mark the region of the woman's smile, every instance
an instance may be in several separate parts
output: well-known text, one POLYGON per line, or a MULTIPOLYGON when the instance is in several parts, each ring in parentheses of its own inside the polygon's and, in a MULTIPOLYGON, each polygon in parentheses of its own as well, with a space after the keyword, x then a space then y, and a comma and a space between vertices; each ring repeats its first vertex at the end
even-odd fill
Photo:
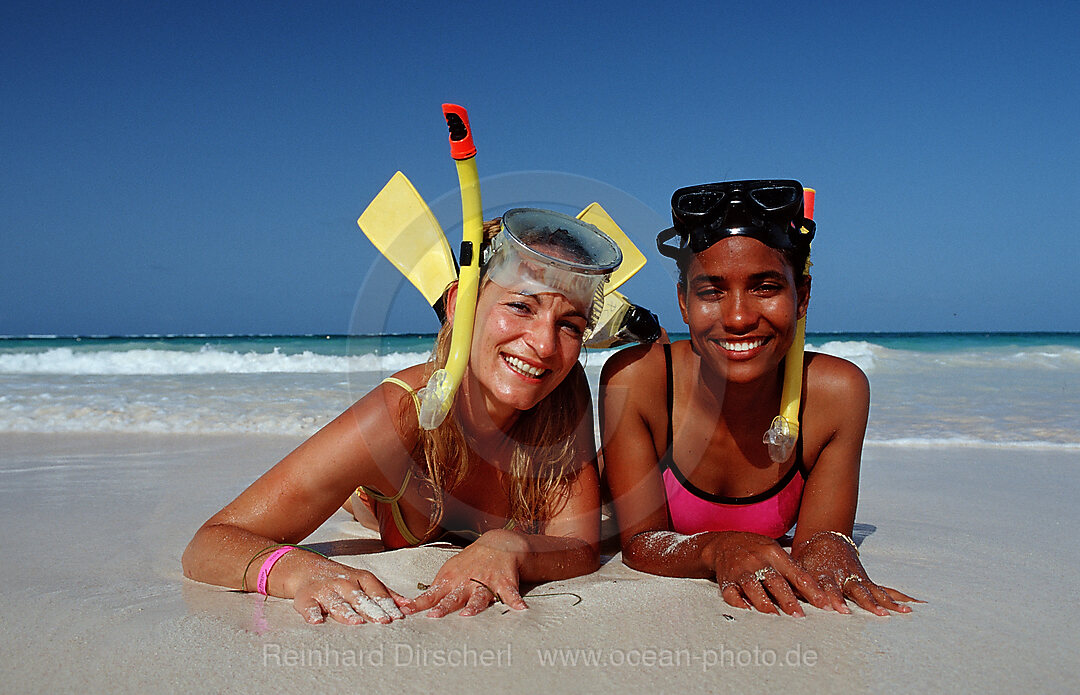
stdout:
POLYGON ((680 292, 680 305, 697 349, 713 371, 733 382, 746 382, 774 374, 792 342, 800 309, 800 297, 792 270, 782 254, 759 241, 744 237, 731 237, 722 240, 696 256, 688 267, 686 288, 680 292))
POLYGON ((525 294, 504 289, 490 280, 482 288, 477 307, 477 316, 484 316, 484 321, 477 324, 470 360, 470 370, 489 399, 488 406, 490 411, 511 409, 515 411, 529 410, 552 391, 575 365, 581 348, 581 337, 585 327, 585 318, 580 309, 560 294, 552 293, 525 294))
POLYGON ((752 359, 761 353, 763 349, 772 339, 771 337, 758 337, 754 338, 720 339, 714 341, 725 353, 726 358, 733 361, 743 361, 752 359))
POLYGON ((534 365, 518 357, 504 353, 501 356, 504 362, 510 369, 513 372, 532 382, 539 382, 544 375, 551 370, 534 365))

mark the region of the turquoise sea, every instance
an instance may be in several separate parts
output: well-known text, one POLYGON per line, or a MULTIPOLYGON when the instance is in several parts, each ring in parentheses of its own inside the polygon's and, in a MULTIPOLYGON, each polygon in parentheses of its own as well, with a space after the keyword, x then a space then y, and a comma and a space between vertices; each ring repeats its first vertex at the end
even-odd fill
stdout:
MULTIPOLYGON (((0 338, 0 432, 138 432, 193 433, 256 432, 303 436, 316 430, 365 393, 384 376, 428 357, 432 335, 356 336, 236 336, 40 337, 0 338)), ((1080 449, 1080 333, 830 333, 809 335, 808 348, 844 357, 858 364, 870 377, 873 399, 867 443, 894 446, 981 446, 1080 449)), ((589 351, 581 356, 594 387, 601 367, 613 351, 589 351)))

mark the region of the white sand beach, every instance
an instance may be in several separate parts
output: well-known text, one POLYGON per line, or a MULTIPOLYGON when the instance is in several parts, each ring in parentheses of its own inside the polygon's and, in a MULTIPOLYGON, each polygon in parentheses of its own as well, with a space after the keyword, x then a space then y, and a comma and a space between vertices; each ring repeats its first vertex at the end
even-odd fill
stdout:
MULTIPOLYGON (((1077 632, 1068 628, 1080 572, 1075 531, 1080 512, 1072 497, 1080 482, 1080 452, 1031 448, 867 446, 855 536, 871 577, 926 600, 910 614, 879 618, 858 610, 848 617, 807 607, 806 619, 761 615, 726 606, 710 581, 658 578, 631 571, 614 555, 596 574, 535 587, 526 597, 531 609, 519 613, 498 605, 475 618, 414 616, 387 626, 307 625, 287 602, 204 585, 182 578, 179 556, 197 526, 302 439, 297 437, 165 435, 0 434, 0 523, 3 529, 0 616, 2 691, 15 693, 72 691, 377 692, 752 692, 796 689, 801 692, 960 692, 1071 691, 1080 678, 1077 632)), ((450 549, 441 546, 381 553, 378 539, 340 512, 309 538, 347 563, 370 568, 391 587, 414 596, 417 582, 429 582, 450 549)))

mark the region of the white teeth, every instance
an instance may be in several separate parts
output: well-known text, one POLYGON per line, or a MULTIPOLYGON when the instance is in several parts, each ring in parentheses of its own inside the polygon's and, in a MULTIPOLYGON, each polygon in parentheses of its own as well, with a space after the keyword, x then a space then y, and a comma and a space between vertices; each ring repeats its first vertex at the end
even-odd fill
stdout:
POLYGON ((525 375, 532 377, 539 377, 548 370, 534 367, 515 357, 504 354, 504 359, 508 365, 517 371, 525 375))
POLYGON ((765 340, 763 338, 750 341, 738 342, 720 341, 720 345, 726 350, 737 352, 745 352, 756 348, 764 344, 765 340))

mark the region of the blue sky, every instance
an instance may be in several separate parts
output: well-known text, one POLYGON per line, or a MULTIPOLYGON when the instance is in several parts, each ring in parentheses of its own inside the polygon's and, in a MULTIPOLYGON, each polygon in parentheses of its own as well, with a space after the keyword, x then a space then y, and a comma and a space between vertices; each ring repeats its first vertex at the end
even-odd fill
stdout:
POLYGON ((414 291, 393 279, 354 222, 388 178, 399 168, 410 177, 453 235, 460 212, 440 104, 450 100, 468 108, 474 128, 486 206, 540 202, 567 209, 599 198, 651 259, 645 270, 625 287, 631 299, 656 310, 669 328, 680 329, 669 268, 652 245, 675 187, 734 178, 792 177, 819 189, 810 331, 1080 330, 1080 236, 1075 223, 1080 195, 1079 5, 1075 3, 582 3, 556 2, 511 11, 506 3, 131 3, 7 2, 0 11, 0 334, 327 333, 432 330, 435 322, 414 291))

